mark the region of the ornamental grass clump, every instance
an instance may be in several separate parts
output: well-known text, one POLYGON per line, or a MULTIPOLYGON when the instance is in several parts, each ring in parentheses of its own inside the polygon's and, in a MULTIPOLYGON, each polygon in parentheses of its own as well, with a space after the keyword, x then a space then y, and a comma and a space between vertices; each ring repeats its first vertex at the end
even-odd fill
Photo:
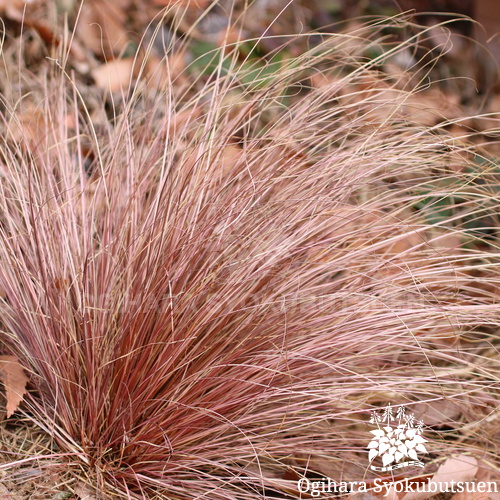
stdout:
MULTIPOLYGON (((138 57, 137 76, 128 87, 107 96, 81 86, 59 60, 50 59, 22 100, 3 103, 0 166, 0 320, 3 352, 17 355, 30 376, 30 391, 22 410, 52 436, 61 451, 72 455, 100 498, 222 499, 298 498, 297 479, 329 476, 335 480, 372 480, 379 475, 368 469, 369 413, 389 402, 420 414, 426 425, 426 473, 454 453, 470 453, 490 471, 497 469, 495 411, 498 406, 498 170, 478 146, 472 146, 472 133, 464 126, 462 137, 448 135, 450 121, 438 116, 430 127, 412 121, 417 97, 425 93, 431 68, 417 65, 398 81, 383 72, 384 63, 414 47, 417 37, 394 43, 384 37, 387 30, 405 30, 406 20, 377 21, 347 34, 325 34, 304 54, 287 59, 286 45, 266 62, 240 56, 241 42, 230 42, 207 60, 196 58, 178 75, 164 58, 163 65, 149 74, 138 57), (441 417, 425 421, 433 411, 441 417), (96 116, 110 117, 97 125, 96 116)), ((189 50, 187 40, 174 50, 189 50)))

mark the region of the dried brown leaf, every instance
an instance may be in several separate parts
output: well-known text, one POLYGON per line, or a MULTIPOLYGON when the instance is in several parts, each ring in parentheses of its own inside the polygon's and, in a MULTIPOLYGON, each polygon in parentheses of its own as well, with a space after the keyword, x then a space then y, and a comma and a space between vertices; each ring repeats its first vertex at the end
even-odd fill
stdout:
MULTIPOLYGON (((450 484, 452 480, 456 483, 470 481, 474 479, 478 471, 478 463, 475 458, 465 455, 460 455, 460 456, 450 458, 440 466, 438 470, 434 475, 429 483, 436 483, 436 491, 439 491, 440 483, 446 483, 450 484)), ((410 492, 403 496, 403 500, 422 500, 434 495, 432 487, 426 486, 426 492, 410 492)))
POLYGON ((9 18, 17 20, 22 19, 23 13, 26 7, 31 6, 37 6, 43 3, 43 0, 0 0, 0 13, 5 13, 9 18))
MULTIPOLYGON (((474 492, 467 492, 465 491, 456 493, 452 496, 451 500, 500 500, 500 493, 493 491, 487 492, 489 491, 482 492, 478 491, 474 492)), ((492 476, 492 470, 488 467, 480 463, 479 465, 479 469, 475 477, 476 484, 480 482, 488 483, 494 480, 492 476)), ((487 487, 483 489, 490 489, 487 487)), ((481 487, 476 489, 482 489, 481 487)))
POLYGON ((2 380, 6 393, 6 400, 7 398, 6 409, 7 417, 11 417, 18 407, 23 398, 24 394, 27 392, 26 387, 28 380, 28 378, 24 372, 24 370, 17 357, 12 355, 0 355, 0 379, 2 380))
POLYGON ((90 72, 95 81, 97 87, 113 92, 128 88, 129 83, 134 73, 134 58, 125 58, 118 60, 114 60, 108 63, 105 63, 95 68, 90 72))
POLYGON ((39 140, 41 132, 47 128, 44 119, 42 111, 32 104, 28 103, 16 119, 11 120, 9 124, 9 131, 13 140, 18 143, 22 143, 26 141, 25 143, 35 142, 39 140))
POLYGON ((148 85, 152 87, 165 88, 170 87, 175 81, 175 87, 180 88, 187 82, 185 71, 187 66, 186 63, 185 55, 180 53, 173 53, 161 59, 153 54, 150 54, 146 61, 145 71, 148 85))
POLYGON ((410 121, 416 124, 426 126, 432 126, 444 120, 451 120, 462 116, 463 113, 460 108, 460 96, 455 93, 446 93, 437 88, 433 88, 428 90, 410 95, 405 102, 404 111, 410 121))
POLYGON ((129 37, 125 25, 127 17, 126 11, 130 6, 130 0, 111 1, 109 0, 89 0, 85 5, 76 28, 78 37, 84 46, 94 52, 100 58, 103 54, 108 57, 119 55, 129 42, 129 37))
POLYGON ((446 424, 448 422, 456 421, 460 416, 462 412, 461 407, 459 402, 444 399, 428 402, 420 402, 413 406, 413 411, 418 418, 424 421, 427 426, 433 426, 446 424))

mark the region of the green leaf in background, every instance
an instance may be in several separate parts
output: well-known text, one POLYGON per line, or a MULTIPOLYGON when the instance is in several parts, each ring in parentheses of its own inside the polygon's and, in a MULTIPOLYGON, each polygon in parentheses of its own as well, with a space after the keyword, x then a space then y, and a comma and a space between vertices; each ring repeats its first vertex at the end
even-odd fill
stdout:
POLYGON ((414 208, 422 213, 427 223, 432 224, 441 224, 450 219, 453 215, 453 206, 455 206, 457 202, 453 196, 445 196, 443 197, 431 195, 421 200, 415 204, 414 208))
POLYGON ((194 59, 191 64, 192 69, 199 72, 204 75, 210 75, 217 71, 221 71, 221 76, 233 75, 250 90, 256 90, 268 84, 270 80, 278 76, 286 58, 283 52, 276 53, 271 58, 258 57, 258 51, 253 49, 253 45, 248 43, 240 45, 238 49, 245 58, 245 62, 234 61, 233 55, 224 55, 223 50, 212 43, 201 41, 196 41, 192 44, 191 51, 194 59), (247 55, 255 53, 255 58, 247 55))

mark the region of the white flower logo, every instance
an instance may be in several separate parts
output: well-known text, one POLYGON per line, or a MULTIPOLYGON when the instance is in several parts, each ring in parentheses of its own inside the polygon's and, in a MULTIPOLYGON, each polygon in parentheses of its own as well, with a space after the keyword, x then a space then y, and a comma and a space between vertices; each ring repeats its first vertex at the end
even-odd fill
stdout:
POLYGON ((382 468, 371 465, 371 470, 385 471, 411 465, 423 467, 423 463, 419 461, 417 452, 428 453, 423 443, 428 442, 422 436, 423 422, 419 422, 414 426, 415 419, 412 414, 406 416, 404 407, 399 407, 397 411, 397 416, 394 418, 392 408, 389 404, 385 409, 382 416, 373 413, 370 423, 377 424, 378 429, 370 431, 374 436, 368 446, 370 463, 379 455, 382 459, 383 466, 382 468), (409 462, 399 462, 405 458, 409 458, 413 460, 409 462), (385 424, 383 427, 379 424, 385 424))

